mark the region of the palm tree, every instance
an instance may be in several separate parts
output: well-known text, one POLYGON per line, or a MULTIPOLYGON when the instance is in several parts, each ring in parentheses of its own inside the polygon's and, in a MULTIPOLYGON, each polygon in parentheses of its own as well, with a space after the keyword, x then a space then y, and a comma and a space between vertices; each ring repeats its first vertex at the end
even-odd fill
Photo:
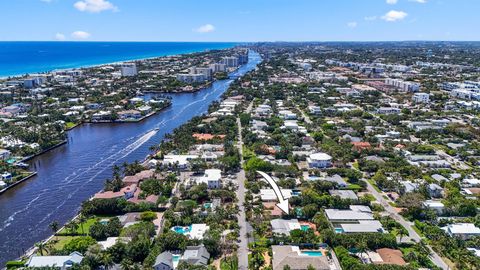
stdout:
POLYGON ((84 214, 80 214, 78 217, 78 221, 80 225, 82 234, 82 235, 86 234, 84 232, 84 224, 87 220, 86 216, 84 214))
POLYGON ((408 235, 408 231, 404 228, 403 227, 398 231, 399 241, 400 243, 402 239, 402 238, 407 235, 408 235))
POLYGON ((47 244, 44 242, 37 242, 36 244, 35 242, 35 247, 37 248, 40 253, 41 256, 45 255, 44 254, 44 252, 48 252, 47 248, 47 244))
POLYGON ((101 261, 106 270, 107 270, 115 264, 111 255, 107 252, 103 252, 101 257, 101 261))
POLYGON ((58 230, 59 225, 57 221, 54 221, 50 223, 49 226, 53 233, 56 238, 56 234, 58 230))
POLYGON ((71 235, 75 234, 79 226, 76 221, 72 221, 65 225, 65 226, 70 233, 71 235))

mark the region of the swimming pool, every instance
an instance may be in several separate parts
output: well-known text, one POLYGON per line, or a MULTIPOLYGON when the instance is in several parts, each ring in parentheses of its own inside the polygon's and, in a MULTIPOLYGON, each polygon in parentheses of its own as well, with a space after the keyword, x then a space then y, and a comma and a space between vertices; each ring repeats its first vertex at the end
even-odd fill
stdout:
POLYGON ((310 228, 310 226, 308 225, 301 225, 301 230, 304 231, 308 231, 310 228))
POLYGON ((173 254, 172 257, 173 267, 174 269, 177 268, 178 265, 181 257, 181 255, 177 254, 173 254))
POLYGON ((335 228, 335 232, 338 233, 342 233, 345 231, 341 228, 335 228))
POLYGON ((317 257, 323 256, 323 253, 320 251, 302 251, 301 253, 308 256, 317 257))
POLYGON ((191 227, 189 226, 190 227, 180 226, 176 226, 171 229, 177 233, 182 234, 183 234, 187 233, 191 231, 191 227))
POLYGON ((210 209, 212 205, 212 203, 204 203, 204 208, 206 209, 210 209))

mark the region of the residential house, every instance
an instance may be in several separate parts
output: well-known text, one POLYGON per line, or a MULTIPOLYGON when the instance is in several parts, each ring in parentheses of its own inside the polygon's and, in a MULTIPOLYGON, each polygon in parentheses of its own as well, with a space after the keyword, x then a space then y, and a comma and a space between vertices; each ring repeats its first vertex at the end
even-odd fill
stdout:
POLYGON ((358 200, 358 198, 354 191, 350 190, 329 190, 330 195, 335 196, 337 196, 341 198, 341 199, 345 199, 358 200))
POLYGON ((201 266, 207 266, 210 258, 210 254, 207 250, 203 245, 198 245, 200 246, 187 246, 187 247, 182 256, 180 259, 181 262, 185 262, 192 265, 201 266))
POLYGON ((73 252, 66 256, 40 256, 34 255, 27 261, 25 265, 30 268, 48 268, 52 267, 55 268, 59 268, 63 270, 72 268, 74 264, 80 264, 84 258, 83 255, 78 252, 73 252))
POLYGON ((9 150, 4 149, 0 149, 0 160, 6 160, 10 157, 11 153, 9 150))
POLYGON ((332 166, 332 157, 329 155, 328 154, 319 152, 319 153, 310 154, 310 155, 307 159, 307 164, 308 162, 310 168, 327 168, 332 166))
POLYGON ((326 209, 325 213, 327 217, 332 224, 335 229, 335 233, 356 233, 379 232, 384 232, 384 230, 381 223, 373 218, 373 214, 371 210, 368 206, 358 205, 351 205, 349 210, 339 209, 326 209))
POLYGON ((400 114, 401 110, 399 108, 391 107, 381 107, 377 109, 377 113, 379 114, 383 114, 387 115, 392 114, 400 114))
POLYGON ((326 181, 331 182, 337 184, 338 187, 347 187, 348 185, 348 184, 340 175, 336 174, 332 176, 328 176, 323 179, 323 181, 326 181))
POLYGON ((475 224, 471 223, 458 223, 454 224, 450 224, 441 228, 448 234, 453 237, 457 237, 463 240, 467 240, 473 238, 471 237, 476 237, 480 236, 480 228, 475 226, 475 224))
POLYGON ((430 196, 430 197, 435 198, 442 198, 444 194, 444 189, 440 186, 438 184, 432 183, 427 186, 427 191, 430 196))
POLYGON ((401 251, 393 249, 387 248, 376 249, 376 254, 377 252, 382 260, 382 261, 375 264, 383 264, 394 265, 403 266, 407 264, 403 258, 403 255, 401 251))
POLYGON ((272 266, 273 270, 284 270, 288 266, 292 270, 307 270, 310 266, 317 270, 331 270, 331 268, 327 256, 324 255, 320 256, 309 255, 309 253, 303 253, 298 246, 285 246, 273 245, 272 248, 272 266))
POLYGON ((155 262, 153 266, 154 270, 173 270, 174 268, 173 259, 173 255, 171 252, 167 251, 163 252, 157 256, 155 262))
POLYGON ((172 166, 176 166, 180 169, 186 169, 190 163, 191 160, 198 158, 198 155, 172 155, 168 154, 170 155, 165 155, 163 161, 163 165, 172 166))
POLYGON ((278 234, 289 235, 292 230, 301 229, 300 223, 299 223, 297 219, 286 220, 282 219, 274 219, 270 221, 272 228, 272 232, 276 234, 278 234))
POLYGON ((195 182, 198 184, 204 183, 207 184, 208 188, 211 189, 216 189, 220 188, 221 184, 221 170, 217 169, 207 169, 202 177, 195 178, 195 182))
POLYGON ((445 207, 445 206, 441 201, 431 200, 427 200, 423 202, 423 206, 424 208, 433 210, 438 214, 440 215, 444 213, 445 207))
MULTIPOLYGON (((276 195, 273 189, 260 189, 260 196, 262 201, 265 202, 269 202, 276 201, 278 200, 276 195)), ((281 192, 284 198, 287 199, 291 198, 293 195, 293 191, 290 189, 281 189, 281 192)))

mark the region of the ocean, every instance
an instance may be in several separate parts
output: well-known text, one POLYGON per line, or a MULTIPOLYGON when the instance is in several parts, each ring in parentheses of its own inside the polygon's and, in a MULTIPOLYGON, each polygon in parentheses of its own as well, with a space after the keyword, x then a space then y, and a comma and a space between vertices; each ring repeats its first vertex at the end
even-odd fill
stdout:
POLYGON ((205 50, 222 49, 233 47, 239 43, 201 42, 32 42, 13 42, 0 42, 0 77, 19 75, 30 73, 43 72, 59 69, 67 69, 139 59, 205 51, 205 50))

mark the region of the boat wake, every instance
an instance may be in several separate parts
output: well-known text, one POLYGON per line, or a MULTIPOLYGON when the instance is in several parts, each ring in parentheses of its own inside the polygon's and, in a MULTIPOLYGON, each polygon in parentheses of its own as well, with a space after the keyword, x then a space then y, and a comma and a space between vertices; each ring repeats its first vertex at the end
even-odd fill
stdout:
MULTIPOLYGON (((148 141, 155 135, 157 134, 158 130, 151 130, 141 136, 135 141, 119 151, 116 152, 98 162, 94 165, 85 169, 83 168, 78 169, 65 178, 60 184, 53 187, 57 190, 69 189, 68 196, 61 201, 51 212, 44 216, 44 217, 35 227, 30 229, 31 230, 36 228, 45 221, 63 206, 80 190, 86 185, 96 179, 96 177, 108 169, 121 159, 127 156, 136 150, 148 141), (77 179, 81 179, 81 185, 72 190, 72 184, 77 179), (90 176, 89 174, 94 172, 94 174, 90 176)), ((0 232, 9 226, 18 214, 24 212, 34 205, 33 204, 47 193, 51 193, 52 189, 45 189, 40 193, 23 208, 12 213, 4 222, 0 228, 0 232)))

